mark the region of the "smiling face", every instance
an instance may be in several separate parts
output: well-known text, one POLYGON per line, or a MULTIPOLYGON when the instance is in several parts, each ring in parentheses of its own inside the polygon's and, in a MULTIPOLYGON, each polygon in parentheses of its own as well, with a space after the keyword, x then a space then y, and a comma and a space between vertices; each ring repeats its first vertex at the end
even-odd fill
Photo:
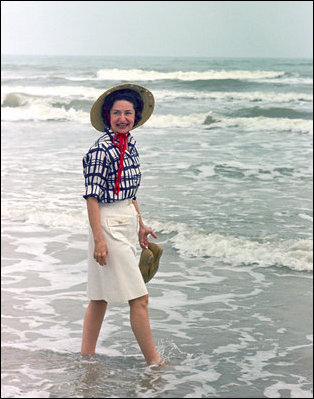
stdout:
POLYGON ((124 100, 118 100, 114 102, 114 103, 110 111, 110 118, 111 128, 114 133, 119 134, 117 133, 123 134, 127 133, 133 128, 135 120, 135 112, 133 104, 131 102, 124 100))

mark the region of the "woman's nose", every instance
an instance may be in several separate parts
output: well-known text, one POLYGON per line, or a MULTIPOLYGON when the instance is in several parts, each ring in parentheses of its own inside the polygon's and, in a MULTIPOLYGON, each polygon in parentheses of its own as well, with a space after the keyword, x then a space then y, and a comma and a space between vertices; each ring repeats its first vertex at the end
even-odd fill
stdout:
POLYGON ((127 119, 126 116, 127 115, 121 114, 119 118, 121 122, 122 121, 123 121, 127 119))

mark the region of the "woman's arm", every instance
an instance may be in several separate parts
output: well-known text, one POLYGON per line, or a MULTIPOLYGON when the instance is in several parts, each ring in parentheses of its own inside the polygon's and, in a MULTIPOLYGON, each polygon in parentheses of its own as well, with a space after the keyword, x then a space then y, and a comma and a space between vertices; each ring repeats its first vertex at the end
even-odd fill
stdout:
POLYGON ((106 265, 106 259, 108 252, 107 246, 103 235, 101 226, 100 217, 100 213, 98 205, 98 200, 94 197, 87 197, 87 206, 89 222, 92 230, 95 244, 94 249, 94 258, 101 266, 106 265))
POLYGON ((155 238, 157 238, 157 236, 153 230, 144 225, 140 212, 139 207, 137 200, 133 200, 133 204, 138 214, 139 218, 139 241, 141 248, 147 248, 148 244, 148 236, 149 234, 153 236, 155 238))

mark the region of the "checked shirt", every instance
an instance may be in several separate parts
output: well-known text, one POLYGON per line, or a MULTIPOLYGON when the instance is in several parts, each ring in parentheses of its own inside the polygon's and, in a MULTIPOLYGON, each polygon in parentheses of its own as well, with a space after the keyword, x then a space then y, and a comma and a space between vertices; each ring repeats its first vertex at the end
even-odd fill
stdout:
POLYGON ((120 158, 120 149, 113 144, 114 133, 110 129, 106 129, 104 134, 92 145, 87 153, 83 158, 83 171, 85 182, 85 195, 82 196, 86 199, 91 196, 97 198, 99 202, 108 203, 114 202, 119 200, 132 199, 136 200, 136 193, 140 184, 141 179, 141 175, 139 159, 139 155, 135 146, 136 142, 132 135, 128 132, 128 144, 129 150, 125 152, 123 167, 123 171, 121 177, 120 191, 118 195, 114 194, 115 183, 118 171, 120 158))

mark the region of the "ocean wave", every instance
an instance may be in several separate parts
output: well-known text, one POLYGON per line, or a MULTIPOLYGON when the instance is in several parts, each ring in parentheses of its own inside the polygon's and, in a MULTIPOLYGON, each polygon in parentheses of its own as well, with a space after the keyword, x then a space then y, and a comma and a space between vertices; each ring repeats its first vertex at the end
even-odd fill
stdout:
MULTIPOLYGON (((89 112, 85 112, 80 110, 76 110, 73 108, 68 109, 64 106, 60 107, 54 107, 49 104, 45 104, 41 101, 32 101, 31 105, 26 103, 18 105, 18 112, 16 107, 12 106, 2 108, 1 116, 1 120, 4 121, 16 122, 21 121, 73 121, 84 124, 90 123, 89 112)), ((11 102, 17 101, 17 102, 22 100, 12 98, 11 102)))
POLYGON ((157 232, 172 235, 170 241, 179 252, 181 256, 194 257, 213 257, 235 265, 257 265, 265 267, 268 266, 285 266, 291 269, 299 271, 313 271, 313 243, 312 239, 271 240, 262 242, 254 241, 246 238, 205 231, 201 229, 197 229, 184 223, 171 222, 162 223, 150 220, 150 225, 157 232))
POLYGON ((275 83, 273 82, 291 84, 313 84, 313 78, 303 77, 296 73, 292 75, 283 71, 257 70, 218 70, 196 71, 182 71, 162 72, 154 70, 130 69, 122 69, 115 68, 111 69, 99 69, 96 74, 96 79, 100 80, 117 81, 136 81, 140 82, 145 81, 149 82, 160 81, 167 81, 171 80, 187 82, 222 81, 256 81, 262 83, 275 83))
POLYGON ((265 92, 259 91, 239 92, 233 91, 229 92, 223 91, 210 91, 208 92, 196 91, 155 90, 154 95, 157 100, 188 99, 200 100, 207 99, 211 100, 238 101, 243 101, 255 103, 256 102, 281 103, 302 102, 313 102, 313 93, 295 93, 265 92))
POLYGON ((202 80, 253 80, 268 79, 281 78, 285 76, 285 72, 281 71, 245 70, 234 70, 230 71, 224 70, 209 70, 201 72, 197 71, 184 71, 162 72, 153 70, 131 69, 121 69, 116 68, 112 69, 100 69, 97 73, 97 79, 101 80, 122 81, 145 81, 168 80, 195 81, 202 80))
POLYGON ((25 201, 25 204, 21 204, 18 206, 14 206, 9 203, 4 205, 1 210, 1 216, 2 220, 9 220, 23 222, 25 226, 30 225, 39 225, 37 226, 45 225, 53 227, 58 227, 69 228, 75 225, 77 229, 86 233, 88 226, 88 220, 85 207, 81 207, 76 210, 72 210, 68 209, 66 212, 56 207, 55 210, 44 210, 40 207, 37 208, 35 203, 32 209, 25 201))
POLYGON ((103 91, 92 87, 80 86, 68 86, 64 85, 50 86, 23 86, 19 85, 17 86, 3 85, 1 89, 1 102, 2 105, 9 95, 23 95, 38 96, 42 97, 51 96, 63 98, 68 98, 77 97, 83 99, 87 99, 94 100, 100 96, 103 91))
MULTIPOLYGON (((213 100, 234 101, 261 102, 278 103, 313 102, 313 93, 291 92, 287 93, 254 91, 247 92, 225 91, 211 91, 207 92, 201 91, 166 90, 154 90, 153 93, 157 102, 166 100, 187 100, 185 99, 202 100, 206 99, 213 100)), ((10 95, 29 95, 46 97, 48 96, 59 97, 63 99, 70 98, 68 99, 77 98, 86 99, 93 101, 100 96, 107 87, 100 89, 88 86, 68 86, 64 85, 52 86, 17 86, 3 85, 1 89, 1 101, 2 105, 9 100, 6 98, 10 95)))
MULTIPOLYGON (((89 123, 89 112, 81 110, 84 100, 74 101, 62 100, 62 98, 45 97, 15 93, 8 93, 10 94, 3 95, 2 102, 1 120, 13 122, 22 121, 73 121, 84 124, 89 123)), ((86 108, 90 108, 89 103, 86 103, 86 108)))
MULTIPOLYGON (((251 117, 230 117, 217 114, 210 112, 203 112, 184 115, 167 114, 163 115, 153 114, 151 118, 145 123, 145 128, 193 128, 197 127, 202 128, 239 128, 248 131, 289 131, 313 134, 313 125, 312 120, 285 118, 263 117, 265 116, 251 117)), ((2 108, 1 117, 1 121, 73 121, 82 124, 90 124, 89 109, 89 103, 61 101, 60 97, 57 101, 54 97, 28 97, 24 95, 16 94, 11 93, 5 97, 2 108), (83 103, 86 110, 81 110, 83 103)))
MULTIPOLYGON (((297 179, 302 178, 312 177, 312 169, 310 163, 307 168, 301 168, 284 166, 279 167, 277 166, 265 165, 262 160, 254 165, 247 162, 231 161, 227 163, 215 163, 206 161, 198 165, 189 166, 185 168, 203 180, 209 177, 216 176, 224 176, 228 178, 251 179, 265 181, 267 181, 286 176, 290 178, 293 177, 297 179)), ((311 217, 305 214, 299 215, 299 216, 311 221, 311 217)))
POLYGON ((153 115, 145 124, 146 127, 162 128, 169 128, 173 127, 182 128, 205 127, 226 129, 224 128, 238 128, 247 131, 289 131, 313 134, 313 124, 312 120, 294 119, 286 118, 254 117, 229 117, 220 115, 210 112, 207 113, 197 113, 186 115, 175 115, 171 114, 165 115, 153 115))
MULTIPOLYGON (((212 257, 231 264, 235 266, 240 265, 258 265, 263 267, 272 266, 284 266, 297 271, 313 271, 313 239, 293 239, 281 240, 273 238, 258 242, 248 238, 240 237, 208 231, 183 223, 173 221, 163 222, 150 219, 150 226, 158 233, 170 235, 168 239, 182 257, 212 257)), ((86 234, 88 226, 88 220, 85 209, 71 210, 64 212, 58 212, 58 210, 45 210, 7 204, 2 209, 2 220, 22 221, 26 225, 45 225, 56 228, 60 227, 72 229, 75 224, 77 232, 86 234)))
MULTIPOLYGON (((174 114, 159 114, 155 112, 145 125, 145 127, 164 128, 190 128, 194 127, 225 128, 239 128, 251 131, 258 130, 264 131, 273 130, 312 133, 313 129, 312 120, 312 112, 290 108, 289 103, 293 101, 311 103, 313 94, 299 93, 270 93, 252 92, 248 93, 230 92, 202 92, 198 93, 188 92, 165 90, 156 91, 156 101, 178 101, 181 96, 182 101, 189 99, 193 101, 196 97, 200 101, 204 99, 221 100, 226 108, 228 102, 236 103, 240 110, 235 109, 233 117, 211 112, 191 113, 182 115, 174 114), (261 102, 268 102, 272 103, 265 105, 261 106, 261 102), (281 105, 286 101, 286 106, 281 105)), ((89 112, 94 99, 100 95, 103 91, 91 87, 75 86, 49 86, 45 87, 29 86, 3 86, 1 97, 2 107, 1 120, 6 121, 73 121, 83 124, 90 124, 89 112)))
POLYGON ((271 118, 278 117, 292 119, 296 119, 313 120, 313 114, 312 110, 308 111, 302 110, 296 110, 286 107, 281 106, 271 107, 263 108, 265 107, 253 106, 255 107, 243 108, 237 112, 238 115, 244 117, 257 117, 262 116, 271 118))

